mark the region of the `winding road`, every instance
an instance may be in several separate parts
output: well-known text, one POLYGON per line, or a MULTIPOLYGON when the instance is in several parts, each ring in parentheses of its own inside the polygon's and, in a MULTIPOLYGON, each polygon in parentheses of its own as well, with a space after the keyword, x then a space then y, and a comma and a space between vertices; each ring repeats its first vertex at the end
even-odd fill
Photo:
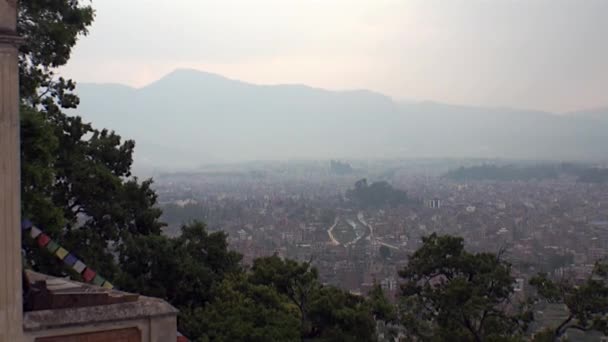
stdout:
POLYGON ((333 234, 333 230, 337 225, 339 221, 339 217, 336 217, 334 221, 334 223, 327 231, 332 244, 333 245, 338 246, 336 245, 340 245, 339 241, 335 239, 334 235, 333 234))

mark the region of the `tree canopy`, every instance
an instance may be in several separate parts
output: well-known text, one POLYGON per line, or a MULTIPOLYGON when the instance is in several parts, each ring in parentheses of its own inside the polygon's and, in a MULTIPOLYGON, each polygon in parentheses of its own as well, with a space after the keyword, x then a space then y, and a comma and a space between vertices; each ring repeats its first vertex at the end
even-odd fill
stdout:
POLYGON ((601 260, 595 264, 592 272, 584 281, 577 283, 573 280, 564 278, 557 280, 553 280, 547 274, 542 273, 530 280, 530 284, 537 290, 539 298, 549 303, 564 304, 568 311, 565 319, 558 325, 549 329, 546 333, 550 341, 558 341, 568 330, 589 331, 597 331, 608 336, 608 262, 601 260))
POLYGON ((385 206, 395 206, 405 204, 417 203, 417 201, 409 198, 406 192, 392 187, 388 182, 384 181, 375 182, 368 184, 367 179, 361 179, 355 183, 354 188, 347 191, 346 196, 348 198, 358 205, 365 208, 369 207, 373 208, 385 206))
POLYGON ((402 304, 402 322, 409 333, 422 341, 476 341, 505 340, 516 334, 521 334, 525 331, 527 319, 524 315, 509 314, 508 310, 513 292, 514 279, 511 274, 510 265, 497 255, 489 253, 470 253, 465 250, 462 238, 433 234, 423 238, 423 245, 410 258, 407 265, 398 273, 404 281, 401 288, 402 304))
MULTIPOLYGON (((21 103, 22 215, 45 229, 56 240, 74 252, 107 277, 115 278, 119 269, 113 256, 122 241, 134 235, 160 234, 163 225, 158 219, 162 213, 156 206, 157 197, 151 186, 152 180, 140 181, 130 174, 135 144, 132 140, 123 141, 114 131, 95 128, 78 117, 65 114, 64 110, 76 108, 80 99, 74 94, 75 82, 55 76, 55 69, 67 63, 79 36, 86 35, 94 17, 93 8, 79 1, 68 0, 52 1, 33 0, 21 2, 18 17, 18 32, 25 40, 19 51, 19 67, 21 103)), ((24 243, 28 263, 37 270, 63 276, 67 271, 38 251, 30 248, 30 244, 24 243)))
POLYGON ((358 297, 336 287, 319 284, 317 269, 312 268, 309 262, 299 262, 281 258, 275 255, 270 257, 260 258, 254 261, 249 279, 253 284, 269 284, 281 294, 285 296, 298 311, 300 323, 301 338, 308 340, 333 341, 369 341, 374 339, 375 329, 374 317, 365 298, 358 297))
POLYGON ((568 163, 544 163, 536 165, 494 165, 486 164, 468 167, 462 167, 448 171, 443 177, 458 181, 481 181, 485 180, 494 181, 524 181, 548 179, 554 179, 562 175, 574 176, 579 182, 590 183, 603 183, 608 181, 608 169, 604 168, 591 167, 584 164, 568 163))

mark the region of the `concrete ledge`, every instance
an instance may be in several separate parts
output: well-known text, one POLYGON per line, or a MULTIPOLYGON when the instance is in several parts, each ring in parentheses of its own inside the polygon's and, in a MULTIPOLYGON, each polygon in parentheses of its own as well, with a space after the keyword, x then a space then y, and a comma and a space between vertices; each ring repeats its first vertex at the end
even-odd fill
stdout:
POLYGON ((152 318, 174 316, 178 315, 178 310, 166 302, 157 298, 145 297, 141 296, 138 301, 125 303, 65 309, 34 311, 25 313, 23 323, 24 331, 29 332, 62 328, 86 325, 93 325, 103 323, 122 322, 148 318, 152 318))

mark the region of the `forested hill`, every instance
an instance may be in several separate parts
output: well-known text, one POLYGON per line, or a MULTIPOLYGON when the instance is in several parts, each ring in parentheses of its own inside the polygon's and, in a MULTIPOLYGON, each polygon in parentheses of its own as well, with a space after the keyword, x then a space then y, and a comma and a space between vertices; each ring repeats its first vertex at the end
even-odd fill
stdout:
POLYGON ((297 158, 369 158, 461 157, 578 160, 606 158, 603 146, 608 146, 608 110, 562 115, 521 110, 457 106, 428 102, 401 104, 384 95, 364 90, 348 91, 329 91, 301 85, 255 85, 193 70, 178 70, 151 84, 138 89, 112 84, 78 84, 81 105, 77 112, 100 127, 111 127, 123 136, 135 139, 139 143, 135 161, 153 166, 182 165, 198 165, 203 162, 297 158))
POLYGON ((447 172, 444 176, 449 179, 460 181, 477 181, 481 180, 498 181, 524 181, 550 179, 554 179, 563 176, 569 176, 574 177, 578 182, 593 183, 601 183, 608 182, 608 169, 578 164, 562 163, 559 164, 519 165, 491 165, 487 164, 468 167, 461 167, 447 172))

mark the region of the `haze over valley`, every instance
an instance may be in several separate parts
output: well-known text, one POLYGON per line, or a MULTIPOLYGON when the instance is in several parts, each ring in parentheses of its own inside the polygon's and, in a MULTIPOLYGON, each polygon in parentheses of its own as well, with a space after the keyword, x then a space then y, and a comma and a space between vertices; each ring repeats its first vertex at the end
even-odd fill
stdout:
POLYGON ((349 159, 466 158, 484 158, 597 161, 606 159, 605 147, 608 143, 608 108, 572 113, 552 113, 519 109, 460 106, 430 102, 398 102, 385 95, 365 90, 331 91, 300 85, 256 85, 190 69, 179 69, 142 88, 134 88, 117 84, 78 84, 78 93, 82 101, 76 112, 99 127, 110 127, 123 137, 137 141, 136 164, 143 167, 189 168, 208 163, 261 160, 345 158, 349 159))

